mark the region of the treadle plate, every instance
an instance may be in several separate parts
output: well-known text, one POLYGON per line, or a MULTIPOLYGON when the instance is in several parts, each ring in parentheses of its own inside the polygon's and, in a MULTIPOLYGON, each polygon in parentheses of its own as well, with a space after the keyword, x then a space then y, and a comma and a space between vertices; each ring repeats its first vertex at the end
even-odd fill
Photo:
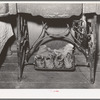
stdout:
POLYGON ((48 71, 74 71, 75 69, 75 67, 67 68, 61 67, 63 68, 51 68, 53 69, 45 68, 40 68, 35 66, 35 68, 34 66, 35 70, 48 71))

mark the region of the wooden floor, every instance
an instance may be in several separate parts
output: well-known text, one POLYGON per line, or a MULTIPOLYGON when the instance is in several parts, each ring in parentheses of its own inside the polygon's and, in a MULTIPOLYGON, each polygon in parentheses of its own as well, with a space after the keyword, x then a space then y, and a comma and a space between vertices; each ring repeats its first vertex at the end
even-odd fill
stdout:
MULTIPOLYGON (((74 72, 62 71, 39 71, 35 70, 33 65, 31 65, 25 66, 24 72, 23 75, 23 79, 20 83, 18 80, 18 68, 17 59, 17 55, 18 54, 14 53, 11 56, 7 56, 5 61, 2 65, 0 69, 0 89, 46 89, 51 88, 68 89, 66 88, 74 89, 72 88, 79 89, 77 88, 81 89, 85 88, 87 89, 96 88, 100 88, 100 64, 98 60, 96 75, 95 84, 90 84, 89 77, 89 68, 80 66, 76 67, 76 70, 74 72)), ((76 59, 77 63, 84 64, 85 61, 83 57, 78 56, 76 59)), ((29 60, 32 61, 32 58, 29 60)))

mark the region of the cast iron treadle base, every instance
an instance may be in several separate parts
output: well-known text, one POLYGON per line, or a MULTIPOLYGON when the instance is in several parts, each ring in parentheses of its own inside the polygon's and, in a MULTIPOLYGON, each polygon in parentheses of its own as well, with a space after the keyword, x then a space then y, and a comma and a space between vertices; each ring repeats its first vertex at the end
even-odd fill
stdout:
MULTIPOLYGON (((26 19, 22 20, 23 18, 19 13, 18 22, 18 26, 17 24, 18 30, 18 34, 17 38, 18 44, 18 64, 20 68, 19 75, 19 79, 23 78, 22 77, 23 72, 25 63, 25 59, 28 62, 31 56, 37 51, 38 51, 39 47, 47 42, 54 40, 62 40, 67 42, 68 43, 72 44, 74 46, 72 55, 74 52, 76 47, 79 51, 81 51, 85 57, 90 68, 90 82, 93 84, 95 80, 95 67, 96 45, 96 29, 97 15, 94 15, 93 13, 92 19, 90 19, 88 20, 87 16, 83 15, 81 19, 73 21, 72 26, 71 26, 67 24, 66 32, 59 34, 54 34, 50 33, 47 31, 48 27, 49 26, 45 23, 43 23, 43 26, 42 31, 38 38, 33 44, 30 49, 26 44, 25 40, 26 41, 28 41, 27 44, 29 45, 29 42, 28 28, 26 19), (67 36, 71 36, 72 40, 67 36), (23 52, 25 48, 25 53, 23 53, 23 52), (22 52, 19 51, 23 50, 22 51, 22 52), (23 21, 23 25, 22 23, 23 21), (24 36, 24 40, 23 38, 24 36), (25 47, 27 46, 27 48, 25 47)), ((58 66, 49 66, 48 63, 43 64, 47 66, 41 67, 43 66, 37 67, 39 66, 34 66, 36 70, 57 71, 74 71, 76 66, 74 60, 76 59, 73 59, 72 67, 68 68, 68 67, 61 66, 63 67, 58 68, 58 66)), ((45 61, 46 63, 47 59, 45 59, 45 61)), ((66 65, 65 62, 64 64, 66 65)), ((50 62, 49 64, 51 64, 50 62)), ((37 65, 39 65, 38 63, 37 65)))

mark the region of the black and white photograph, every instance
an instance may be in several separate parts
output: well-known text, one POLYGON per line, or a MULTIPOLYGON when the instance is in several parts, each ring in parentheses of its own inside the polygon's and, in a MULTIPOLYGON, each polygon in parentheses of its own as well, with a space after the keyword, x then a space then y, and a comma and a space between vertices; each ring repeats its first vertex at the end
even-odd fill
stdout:
POLYGON ((0 2, 0 89, 55 89, 55 93, 56 92, 60 92, 56 89, 100 89, 100 2, 69 2, 39 2, 9 2, 0 2))

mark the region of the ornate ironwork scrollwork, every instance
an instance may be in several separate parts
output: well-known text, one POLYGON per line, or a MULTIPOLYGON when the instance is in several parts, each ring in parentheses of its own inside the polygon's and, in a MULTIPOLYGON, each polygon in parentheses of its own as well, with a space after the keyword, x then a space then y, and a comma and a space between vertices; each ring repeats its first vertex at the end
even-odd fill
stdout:
MULTIPOLYGON (((94 67, 95 59, 96 41, 96 27, 95 29, 96 23, 96 17, 94 17, 94 18, 91 22, 87 22, 84 16, 83 15, 83 19, 79 20, 74 20, 72 26, 73 27, 69 27, 68 23, 66 29, 67 30, 63 33, 59 34, 54 34, 50 33, 47 31, 49 27, 48 27, 47 23, 43 23, 42 31, 38 38, 33 44, 31 48, 27 50, 26 45, 28 46, 27 43, 29 43, 29 40, 26 22, 25 23, 26 24, 20 24, 21 27, 20 28, 18 33, 22 33, 17 35, 19 35, 18 43, 18 55, 20 59, 19 58, 20 74, 20 79, 22 76, 23 70, 24 60, 26 59, 28 63, 29 58, 37 51, 39 52, 39 47, 49 41, 55 40, 63 40, 67 42, 78 49, 78 50, 82 52, 86 58, 88 64, 90 68, 90 79, 93 84, 94 82, 94 67), (69 34, 72 38, 73 39, 68 38, 69 34), (25 50, 24 54, 23 51, 23 50, 25 50)), ((40 55, 35 55, 34 60, 35 63, 32 64, 34 64, 38 67, 35 68, 40 69, 58 69, 56 70, 62 69, 62 65, 65 65, 65 68, 62 70, 67 70, 71 68, 72 66, 72 69, 75 68, 75 57, 74 52, 75 48, 68 51, 72 51, 69 53, 67 51, 68 49, 67 44, 66 46, 64 46, 67 47, 66 49, 61 48, 63 49, 62 50, 62 52, 58 53, 56 52, 61 50, 51 50, 51 52, 55 52, 54 53, 50 53, 50 50, 50 49, 44 52, 40 53, 40 55), (65 50, 68 53, 65 54, 62 53, 64 52, 63 50, 65 50), (45 57, 45 53, 47 53, 46 55, 45 57)), ((18 20, 22 23, 24 23, 22 20, 18 20)))

